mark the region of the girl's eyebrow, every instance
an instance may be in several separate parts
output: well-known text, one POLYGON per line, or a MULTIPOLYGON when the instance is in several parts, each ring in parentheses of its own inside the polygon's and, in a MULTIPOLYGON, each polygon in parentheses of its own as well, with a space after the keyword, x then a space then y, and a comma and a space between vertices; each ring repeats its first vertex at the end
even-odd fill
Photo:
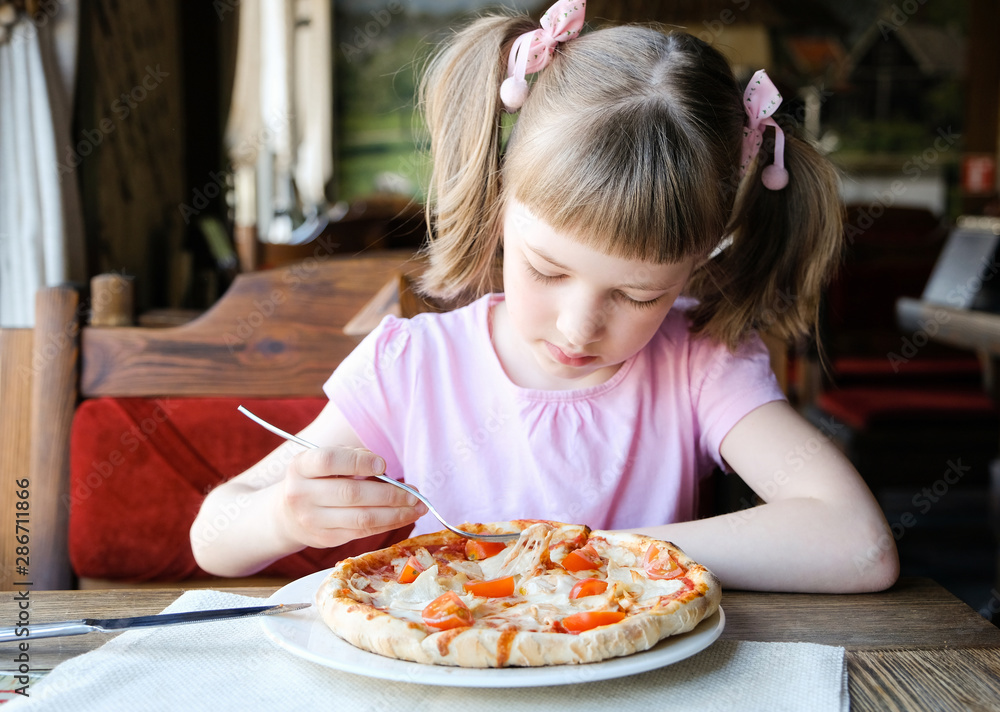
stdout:
MULTIPOLYGON (((639 291, 649 291, 653 292, 660 291, 669 291, 677 286, 677 283, 664 286, 637 282, 629 282, 618 285, 619 288, 632 289, 639 291)), ((533 246, 525 242, 525 246, 533 252, 539 257, 549 262, 552 266, 571 273, 571 269, 552 257, 543 250, 533 246)))

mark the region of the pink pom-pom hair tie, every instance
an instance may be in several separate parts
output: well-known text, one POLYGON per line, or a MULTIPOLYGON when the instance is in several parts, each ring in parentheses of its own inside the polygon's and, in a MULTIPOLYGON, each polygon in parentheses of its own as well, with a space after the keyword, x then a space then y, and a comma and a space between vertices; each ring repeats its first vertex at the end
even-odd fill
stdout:
POLYGON ((542 70, 548 64, 558 43, 568 41, 578 36, 584 24, 586 0, 559 0, 547 10, 540 20, 540 28, 523 34, 514 41, 508 60, 507 78, 501 83, 500 96, 506 110, 511 113, 519 110, 528 95, 528 86, 525 76, 542 70))
POLYGON ((788 173, 784 166, 784 149, 785 139, 783 131, 773 117, 782 100, 781 94, 762 68, 753 75, 744 93, 744 108, 748 116, 748 124, 743 130, 743 145, 740 172, 742 178, 758 153, 763 140, 763 131, 766 126, 773 126, 775 131, 774 163, 763 170, 762 181, 766 188, 775 191, 786 188, 789 178, 788 173))

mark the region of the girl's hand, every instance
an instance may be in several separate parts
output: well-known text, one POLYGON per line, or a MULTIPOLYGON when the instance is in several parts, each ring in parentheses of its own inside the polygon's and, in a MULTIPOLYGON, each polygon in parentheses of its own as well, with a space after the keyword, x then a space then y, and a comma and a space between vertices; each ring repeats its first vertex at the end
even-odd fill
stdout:
POLYGON ((299 546, 326 548, 337 546, 355 539, 395 529, 413 522, 427 512, 427 508, 414 497, 399 488, 369 478, 385 471, 385 461, 367 449, 344 447, 322 447, 297 454, 288 466, 285 478, 278 486, 280 495, 276 502, 276 518, 279 528, 289 540, 299 546))

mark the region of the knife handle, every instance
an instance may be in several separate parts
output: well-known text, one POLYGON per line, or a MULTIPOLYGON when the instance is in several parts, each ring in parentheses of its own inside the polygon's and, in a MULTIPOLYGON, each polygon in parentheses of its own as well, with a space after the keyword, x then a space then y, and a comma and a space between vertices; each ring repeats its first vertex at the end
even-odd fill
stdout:
POLYGON ((0 628, 0 642, 29 641, 39 638, 79 635, 89 633, 99 629, 81 620, 51 623, 35 624, 24 626, 0 628), (29 634, 15 635, 18 630, 27 630, 29 634))

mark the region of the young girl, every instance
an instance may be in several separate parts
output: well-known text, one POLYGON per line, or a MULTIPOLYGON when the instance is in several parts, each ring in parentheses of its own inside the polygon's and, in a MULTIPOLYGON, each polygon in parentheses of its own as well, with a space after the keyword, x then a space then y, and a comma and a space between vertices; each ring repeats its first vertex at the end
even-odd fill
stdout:
POLYGON ((771 115, 781 98, 762 71, 743 92, 721 54, 688 34, 627 25, 580 34, 584 1, 561 0, 546 13, 541 29, 526 17, 485 16, 457 34, 432 62, 422 86, 434 164, 427 292, 465 307, 406 320, 386 318, 324 385, 331 402, 300 435, 323 447, 308 452, 290 442, 209 495, 191 531, 195 554, 202 568, 223 575, 246 575, 305 547, 332 547, 416 522, 415 535, 442 528, 410 494, 364 476, 386 472, 419 488, 451 523, 540 518, 637 531, 674 542, 720 577, 724 586, 760 590, 852 592, 884 589, 898 577, 897 553, 881 511, 856 471, 823 434, 807 423, 784 401, 756 328, 790 339, 809 331, 815 320, 820 292, 840 249, 841 214, 834 171, 809 145, 784 134, 771 115), (699 483, 716 465, 738 473, 766 503, 751 510, 695 520, 699 483), (504 111, 518 114, 505 147, 501 117, 504 111))

